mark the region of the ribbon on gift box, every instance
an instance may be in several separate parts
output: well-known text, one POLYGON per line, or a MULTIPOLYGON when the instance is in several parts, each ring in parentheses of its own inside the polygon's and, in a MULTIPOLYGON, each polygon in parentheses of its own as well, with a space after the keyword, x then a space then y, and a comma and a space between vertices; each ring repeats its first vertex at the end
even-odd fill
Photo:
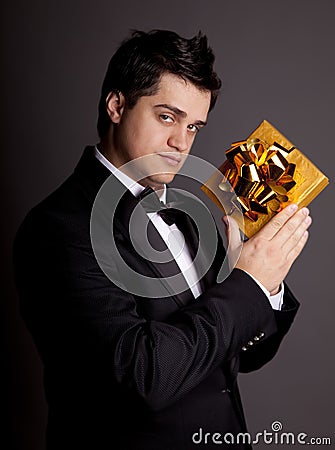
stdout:
POLYGON ((295 171, 296 165, 287 161, 287 157, 296 147, 288 149, 276 142, 270 144, 258 138, 233 143, 230 149, 226 151, 227 161, 222 168, 223 180, 218 187, 229 195, 233 207, 238 208, 242 208, 243 214, 255 223, 258 219, 259 214, 267 215, 269 210, 277 212, 282 209, 284 203, 288 201, 288 193, 296 184, 293 177, 295 171))

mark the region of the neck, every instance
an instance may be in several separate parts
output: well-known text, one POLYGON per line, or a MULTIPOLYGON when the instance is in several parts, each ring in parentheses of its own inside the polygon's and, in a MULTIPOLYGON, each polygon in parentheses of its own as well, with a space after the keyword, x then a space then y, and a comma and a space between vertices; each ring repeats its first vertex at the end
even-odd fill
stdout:
POLYGON ((99 143, 98 142, 97 147, 101 154, 110 162, 117 168, 121 167, 124 163, 125 162, 120 161, 118 157, 117 158, 117 153, 114 149, 114 145, 112 145, 112 140, 109 135, 108 133, 107 135, 103 137, 99 143))
POLYGON ((108 137, 104 138, 96 145, 100 153, 112 164, 135 181, 144 187, 149 186, 156 192, 159 197, 163 191, 164 193, 165 184, 163 184, 151 179, 150 177, 141 178, 141 174, 140 170, 135 170, 138 168, 134 165, 129 165, 122 167, 128 162, 119 158, 114 146, 110 145, 110 141, 108 137))

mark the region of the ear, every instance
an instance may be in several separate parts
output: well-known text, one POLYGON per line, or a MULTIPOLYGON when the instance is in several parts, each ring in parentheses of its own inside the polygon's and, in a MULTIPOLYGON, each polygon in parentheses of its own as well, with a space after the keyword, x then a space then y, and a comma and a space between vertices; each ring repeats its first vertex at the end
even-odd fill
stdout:
POLYGON ((125 99, 122 93, 118 91, 113 91, 108 94, 108 95, 106 99, 106 109, 112 123, 118 124, 120 121, 124 110, 125 104, 125 99))

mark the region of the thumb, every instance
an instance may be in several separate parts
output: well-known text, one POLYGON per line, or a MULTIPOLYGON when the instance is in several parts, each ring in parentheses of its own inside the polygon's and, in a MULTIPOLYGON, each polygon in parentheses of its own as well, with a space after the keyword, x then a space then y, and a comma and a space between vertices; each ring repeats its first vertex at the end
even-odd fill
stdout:
POLYGON ((227 240, 228 245, 227 250, 228 255, 231 268, 234 267, 240 255, 242 248, 243 243, 241 237, 239 228, 237 223, 235 219, 230 216, 225 215, 222 219, 225 224, 227 240))
POLYGON ((228 242, 229 246, 233 249, 237 249, 236 248, 241 246, 242 242, 240 233, 239 228, 236 221, 233 217, 227 215, 222 218, 222 219, 225 224, 225 229, 228 242))

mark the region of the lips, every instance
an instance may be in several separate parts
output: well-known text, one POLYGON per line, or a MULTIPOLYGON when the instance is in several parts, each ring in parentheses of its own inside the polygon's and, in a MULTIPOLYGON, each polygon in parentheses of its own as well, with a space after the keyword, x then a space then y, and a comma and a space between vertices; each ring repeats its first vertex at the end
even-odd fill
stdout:
POLYGON ((167 163, 168 163, 175 166, 179 164, 181 161, 181 156, 177 154, 168 152, 166 153, 160 153, 159 155, 165 159, 167 163))

